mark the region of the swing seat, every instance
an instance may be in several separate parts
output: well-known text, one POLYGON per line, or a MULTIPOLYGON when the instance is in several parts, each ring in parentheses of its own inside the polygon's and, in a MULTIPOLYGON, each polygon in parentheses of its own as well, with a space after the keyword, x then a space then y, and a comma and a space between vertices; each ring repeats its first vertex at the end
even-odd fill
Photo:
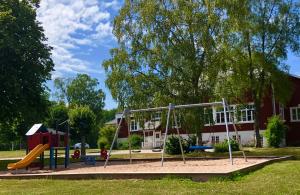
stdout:
POLYGON ((211 146, 191 146, 187 149, 190 151, 201 150, 209 149, 213 149, 213 147, 211 146))

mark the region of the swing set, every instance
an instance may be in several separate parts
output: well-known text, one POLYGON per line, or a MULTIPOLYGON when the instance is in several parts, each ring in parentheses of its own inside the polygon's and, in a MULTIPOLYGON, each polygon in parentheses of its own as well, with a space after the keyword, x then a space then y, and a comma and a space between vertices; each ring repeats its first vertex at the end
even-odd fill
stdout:
MULTIPOLYGON (((179 105, 175 105, 170 103, 168 106, 163 107, 159 107, 140 109, 133 110, 125 109, 122 113, 121 118, 118 124, 113 140, 104 165, 104 169, 106 167, 110 158, 111 152, 119 133, 122 121, 122 120, 127 118, 128 122, 132 114, 136 113, 151 112, 158 111, 167 110, 167 117, 165 130, 163 142, 163 146, 161 154, 161 166, 165 165, 164 164, 164 157, 166 142, 170 124, 170 118, 172 113, 175 122, 175 126, 179 139, 180 148, 183 162, 186 163, 185 157, 182 145, 182 142, 179 130, 178 121, 176 114, 176 109, 181 109, 199 107, 222 106, 224 113, 224 118, 226 129, 226 135, 228 143, 229 159, 232 166, 233 164, 232 151, 230 142, 229 131, 229 125, 227 119, 227 109, 229 112, 229 108, 224 98, 221 99, 223 100, 218 102, 204 103, 193 104, 179 105)), ((129 159, 131 165, 132 163, 132 153, 130 137, 131 136, 130 129, 130 125, 128 125, 128 135, 129 155, 129 159)), ((241 146, 240 140, 238 134, 237 129, 234 123, 233 119, 232 122, 236 135, 237 140, 240 146, 241 146)), ((242 150, 245 161, 247 161, 244 151, 242 150)), ((206 146, 191 146, 194 147, 208 147, 206 146)), ((208 148, 203 148, 206 149, 208 148)))

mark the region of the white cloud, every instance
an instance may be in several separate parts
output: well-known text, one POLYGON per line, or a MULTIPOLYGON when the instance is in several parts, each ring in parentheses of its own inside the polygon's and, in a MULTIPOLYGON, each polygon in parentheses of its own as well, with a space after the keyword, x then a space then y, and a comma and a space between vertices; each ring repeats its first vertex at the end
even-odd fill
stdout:
POLYGON ((121 7, 121 3, 117 0, 110 0, 112 1, 103 2, 103 7, 107 8, 111 8, 115 10, 119 10, 121 7))
POLYGON ((111 41, 114 39, 112 34, 111 15, 108 10, 119 6, 118 1, 103 2, 102 0, 101 3, 96 0, 78 0, 74 1, 70 0, 42 0, 38 12, 38 20, 41 22, 48 40, 48 44, 53 47, 52 55, 55 65, 55 73, 53 73, 53 77, 61 76, 65 73, 76 73, 80 72, 91 73, 102 73, 100 69, 98 70, 91 68, 91 64, 86 60, 81 59, 75 55, 74 51, 79 50, 81 46, 85 46, 89 47, 96 46, 106 41, 111 41))

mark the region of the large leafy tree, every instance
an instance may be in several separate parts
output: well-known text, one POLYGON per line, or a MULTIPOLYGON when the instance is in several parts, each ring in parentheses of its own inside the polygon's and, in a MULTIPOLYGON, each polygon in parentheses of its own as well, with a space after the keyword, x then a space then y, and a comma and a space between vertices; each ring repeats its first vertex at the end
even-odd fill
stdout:
POLYGON ((66 132, 66 131, 68 127, 68 123, 64 121, 68 120, 68 108, 62 103, 58 103, 60 104, 55 104, 50 107, 49 110, 49 115, 47 121, 47 125, 52 128, 66 132))
MULTIPOLYGON (((119 102, 121 107, 129 107, 133 108, 154 106, 159 105, 165 105, 171 102, 178 104, 196 103, 207 101, 211 98, 219 65, 219 56, 220 52, 217 48, 217 44, 222 37, 223 31, 221 23, 224 18, 224 12, 216 6, 216 1, 190 1, 182 0, 174 1, 170 0, 160 1, 153 1, 143 0, 135 1, 126 0, 114 22, 114 33, 118 40, 119 44, 117 48, 111 50, 111 58, 103 63, 103 65, 108 73, 107 84, 114 98, 119 102)), ((191 114, 187 114, 184 116, 195 116, 196 113, 198 117, 189 117, 189 119, 194 119, 192 123, 187 123, 190 129, 198 130, 198 136, 201 142, 200 126, 204 123, 200 120, 202 112, 198 110, 191 114)))
MULTIPOLYGON (((84 156, 86 155, 85 148, 86 138, 89 133, 94 129, 95 129, 95 121, 96 117, 92 110, 88 107, 90 106, 76 106, 69 111, 69 115, 70 123, 71 126, 74 131, 73 132, 80 136, 81 140, 81 155, 84 156)), ((98 138, 96 137, 95 137, 96 139, 98 138)))
POLYGON ((36 19, 36 5, 38 5, 38 1, 21 0, 2 0, 0 3, 0 85, 0 123, 22 123, 22 121, 29 121, 38 120, 42 118, 46 112, 48 102, 45 95, 45 81, 50 78, 50 73, 53 69, 53 63, 50 57, 50 52, 51 48, 46 44, 46 38, 40 24, 36 19))
POLYGON ((224 35, 224 43, 219 47, 224 47, 226 54, 223 61, 227 66, 226 71, 222 75, 227 82, 223 82, 221 86, 228 86, 223 88, 223 93, 229 92, 237 97, 248 94, 254 102, 255 108, 255 122, 254 126, 256 137, 256 143, 257 147, 261 147, 261 138, 259 133, 259 129, 261 121, 261 109, 264 98, 272 93, 271 90, 273 88, 276 97, 282 104, 288 99, 290 90, 288 80, 288 67, 284 62, 287 56, 288 51, 300 52, 300 11, 299 2, 287 0, 279 0, 271 1, 267 0, 255 1, 242 0, 240 1, 227 1, 223 4, 228 14, 228 19, 226 24, 230 26, 230 30, 224 35))
MULTIPOLYGON (((86 74, 79 74, 74 78, 59 78, 55 79, 54 83, 55 83, 56 92, 55 96, 57 97, 59 101, 67 103, 70 107, 79 106, 87 106, 93 111, 96 116, 96 125, 101 126, 102 122, 102 113, 104 105, 105 93, 98 87, 99 83, 97 79, 93 78, 86 74)), ((94 127, 89 133, 86 137, 89 144, 94 148, 97 144, 98 131, 94 127)), ((74 140, 78 140, 76 138, 77 133, 71 136, 74 140)))

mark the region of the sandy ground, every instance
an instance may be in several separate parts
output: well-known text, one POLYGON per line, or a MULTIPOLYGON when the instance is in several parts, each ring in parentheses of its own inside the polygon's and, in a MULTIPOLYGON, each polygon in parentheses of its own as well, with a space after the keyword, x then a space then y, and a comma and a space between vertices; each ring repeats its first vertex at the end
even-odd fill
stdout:
POLYGON ((234 165, 232 165, 228 159, 221 159, 217 160, 187 160, 185 165, 183 161, 170 161, 164 162, 163 168, 160 161, 154 162, 134 162, 130 165, 128 161, 126 164, 122 164, 115 162, 110 162, 106 168, 103 167, 103 163, 99 163, 95 166, 86 167, 82 167, 82 164, 80 163, 72 165, 69 170, 64 170, 55 173, 109 173, 113 172, 118 173, 225 173, 229 172, 267 161, 267 159, 248 159, 248 163, 243 159, 234 159, 234 165))
MULTIPOLYGON (((160 161, 151 162, 143 161, 137 161, 130 165, 128 161, 123 161, 119 162, 115 161, 109 162, 108 166, 104 169, 103 162, 97 162, 95 166, 87 165, 83 163, 75 163, 71 164, 69 168, 65 169, 61 168, 55 171, 47 170, 33 170, 29 171, 23 170, 18 170, 18 174, 28 174, 33 173, 37 174, 46 173, 56 174, 93 173, 226 173, 257 164, 270 160, 271 159, 254 158, 248 159, 248 163, 242 158, 234 158, 234 162, 233 166, 228 159, 208 160, 187 160, 185 165, 182 161, 170 161, 164 162, 163 168, 160 161)), ((0 175, 8 175, 13 174, 10 172, 0 172, 0 175)))

